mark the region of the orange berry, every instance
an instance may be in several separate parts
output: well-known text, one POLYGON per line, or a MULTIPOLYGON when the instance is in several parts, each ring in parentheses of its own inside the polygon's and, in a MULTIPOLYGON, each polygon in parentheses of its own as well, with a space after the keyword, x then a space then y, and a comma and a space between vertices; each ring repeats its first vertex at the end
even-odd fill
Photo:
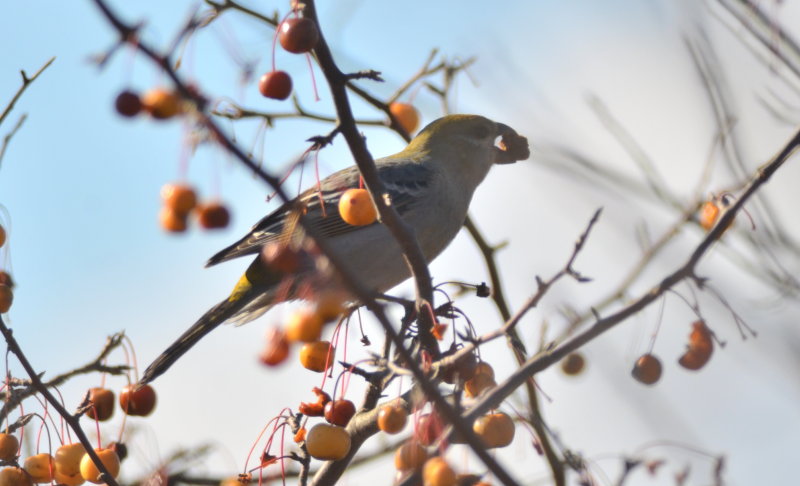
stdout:
POLYGON ((322 318, 315 312, 308 310, 298 310, 290 316, 285 328, 286 334, 286 338, 291 342, 301 341, 305 343, 311 343, 315 341, 319 341, 319 338, 322 334, 322 318))
POLYGON ((30 475, 31 479, 34 483, 50 483, 53 479, 54 466, 53 457, 49 454, 45 453, 44 452, 25 458, 23 469, 30 475))
MULTIPOLYGON (((118 476, 120 468, 120 461, 118 455, 113 449, 107 448, 96 448, 95 452, 99 457, 101 462, 112 476, 115 478, 118 476)), ((100 472, 87 452, 81 460, 80 467, 81 474, 84 479, 95 484, 100 484, 104 482, 100 477, 100 472)))
POLYGON ((55 479, 57 484, 63 484, 69 486, 78 486, 86 481, 80 473, 80 464, 86 449, 79 443, 72 443, 74 444, 63 445, 58 448, 55 454, 54 460, 55 464, 55 479))
POLYGON ((323 372, 333 365, 335 354, 335 349, 330 346, 330 342, 326 341, 315 341, 317 342, 307 343, 302 346, 299 355, 300 361, 303 367, 312 371, 319 372, 323 372))
POLYGON ((4 467, 0 472, 0 485, 5 486, 32 486, 33 484, 30 476, 26 471, 19 467, 4 467))
POLYGON ((455 486, 456 482, 456 474, 446 461, 442 457, 436 457, 428 459, 423 466, 423 482, 425 486, 455 486))
POLYGON ((13 461, 16 459, 19 448, 19 441, 14 434, 0 433, 0 460, 7 461, 13 461))
POLYGON ((141 98, 141 102, 143 109, 149 113, 153 118, 161 120, 171 118, 181 113, 182 109, 182 101, 179 95, 163 88, 154 88, 144 93, 141 98))
POLYGON ((396 469, 402 471, 415 470, 420 469, 428 458, 428 455, 426 449, 416 441, 410 440, 397 449, 394 457, 394 461, 396 469))
POLYGON ((369 193, 366 189, 348 189, 341 197, 339 203, 339 211, 342 218, 346 223, 356 226, 360 226, 372 224, 377 218, 377 210, 372 202, 369 193))
POLYGON ((513 440, 515 433, 515 426, 513 420, 506 414, 502 412, 496 412, 498 413, 488 414, 478 418, 473 425, 474 432, 481 438, 488 448, 504 447, 510 444, 513 440))
POLYGON ((380 408, 377 421, 378 428, 383 431, 390 434, 395 434, 401 432, 404 428, 407 422, 408 412, 400 406, 386 405, 380 408))
POLYGON ((167 207, 163 207, 159 213, 159 223, 164 230, 174 233, 185 232, 188 226, 187 215, 184 213, 179 213, 167 207))
POLYGON ((659 380, 662 373, 662 366, 659 359, 653 355, 648 353, 638 358, 631 372, 632 376, 638 381, 644 384, 650 385, 654 384, 659 380))
POLYGON ((702 206, 700 213, 699 220, 700 225, 706 230, 710 230, 714 225, 720 213, 720 210, 716 203, 712 201, 706 201, 702 206))
POLYGON ((308 452, 312 457, 322 460, 337 460, 346 456, 350 449, 351 443, 351 439, 349 434, 343 427, 322 423, 318 423, 308 431, 305 441, 308 452))
POLYGON ((189 186, 185 184, 173 183, 163 185, 160 194, 165 206, 177 213, 182 214, 186 214, 196 207, 197 203, 197 197, 195 191, 189 186))
POLYGON ((389 110, 392 115, 408 134, 413 134, 417 129, 419 127, 420 117, 419 113, 413 105, 399 102, 392 102, 389 106, 389 110))
POLYGON ((475 397, 485 390, 496 385, 494 378, 494 372, 492 367, 486 361, 480 361, 477 365, 473 376, 465 382, 464 387, 465 394, 469 397, 475 397))

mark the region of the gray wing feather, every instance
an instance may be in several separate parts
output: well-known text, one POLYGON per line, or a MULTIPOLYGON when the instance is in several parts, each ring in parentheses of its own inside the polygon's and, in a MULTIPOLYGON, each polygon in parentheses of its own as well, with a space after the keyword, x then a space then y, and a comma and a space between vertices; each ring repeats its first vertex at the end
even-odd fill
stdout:
MULTIPOLYGON (((339 199, 344 191, 359 186, 359 174, 355 165, 335 173, 321 181, 319 188, 311 188, 297 197, 307 207, 306 220, 325 237, 334 237, 364 229, 369 226, 355 226, 345 223, 341 218, 338 211, 339 199)), ((378 174, 385 186, 394 207, 401 215, 408 210, 418 198, 419 193, 427 188, 430 183, 430 168, 417 164, 400 164, 391 159, 377 160, 378 174)), ((279 238, 292 205, 284 204, 261 220, 240 240, 211 257, 205 266, 210 266, 242 256, 258 253, 263 246, 279 238)))

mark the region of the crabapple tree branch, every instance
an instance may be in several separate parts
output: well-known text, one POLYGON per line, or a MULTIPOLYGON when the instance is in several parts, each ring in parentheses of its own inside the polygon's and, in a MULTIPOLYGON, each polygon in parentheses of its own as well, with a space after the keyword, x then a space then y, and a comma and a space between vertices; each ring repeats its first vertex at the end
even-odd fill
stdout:
POLYGON ((703 282, 696 272, 698 263, 731 223, 744 205, 771 177, 789 158, 800 145, 800 131, 798 131, 773 158, 758 169, 744 191, 732 206, 722 213, 715 225, 689 256, 685 263, 629 305, 605 318, 598 318, 591 327, 569 339, 554 348, 546 350, 531 358, 519 369, 478 401, 465 415, 466 419, 474 419, 492 408, 496 407, 530 377, 543 370, 646 307, 680 282, 687 279, 703 282))
POLYGON ((32 386, 55 410, 63 419, 75 434, 94 464, 101 473, 101 479, 110 486, 119 486, 115 478, 109 472, 98 456, 93 446, 84 432, 79 422, 79 417, 70 413, 50 391, 48 387, 43 383, 39 375, 34 369, 14 337, 11 330, 0 317, 0 330, 7 344, 9 351, 14 354, 21 365, 30 378, 32 386))
MULTIPOLYGON (((108 337, 105 346, 94 360, 80 367, 55 376, 42 384, 48 388, 57 387, 76 376, 94 372, 107 373, 114 375, 121 375, 126 373, 130 368, 126 365, 107 365, 104 363, 108 355, 122 343, 123 333, 118 333, 108 337)), ((3 400, 3 406, 0 410, 0 420, 4 420, 9 412, 25 399, 39 392, 35 387, 30 387, 21 391, 16 391, 8 395, 4 393, 0 393, 0 400, 3 400)), ((34 384, 30 381, 30 385, 34 384)))

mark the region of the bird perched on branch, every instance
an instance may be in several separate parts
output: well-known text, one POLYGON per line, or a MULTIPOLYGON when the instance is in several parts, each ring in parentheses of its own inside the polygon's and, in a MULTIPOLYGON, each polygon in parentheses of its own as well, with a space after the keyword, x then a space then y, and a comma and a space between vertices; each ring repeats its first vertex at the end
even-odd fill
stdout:
MULTIPOLYGON (((287 274, 270 267, 262 254, 263 249, 296 233, 298 208, 302 208, 306 223, 317 230, 341 261, 347 262, 363 286, 376 292, 385 292, 411 276, 399 245, 381 222, 358 226, 346 223, 337 210, 340 198, 346 190, 359 187, 360 175, 356 167, 352 166, 326 177, 318 186, 303 193, 294 201, 285 204, 264 218, 242 239, 211 257, 208 266, 246 255, 258 255, 229 296, 207 312, 152 363, 145 372, 140 383, 148 383, 163 373, 206 334, 224 322, 244 323, 256 318, 279 302, 304 297, 299 282, 315 275, 314 265, 301 266, 288 278, 292 283, 286 286, 287 274)), ((402 218, 413 229, 421 249, 429 263, 454 239, 463 224, 474 192, 493 165, 511 163, 529 158, 528 141, 508 126, 477 115, 449 115, 430 123, 399 153, 375 161, 378 173, 386 191, 384 195, 402 218)))

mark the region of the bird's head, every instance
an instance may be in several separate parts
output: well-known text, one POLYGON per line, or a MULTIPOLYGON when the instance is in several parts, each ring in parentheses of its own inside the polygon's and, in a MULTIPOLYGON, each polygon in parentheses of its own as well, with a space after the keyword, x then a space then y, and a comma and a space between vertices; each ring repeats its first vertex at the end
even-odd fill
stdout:
POLYGON ((468 159, 487 165, 486 171, 491 164, 507 164, 527 159, 530 155, 527 139, 508 126, 477 115, 448 115, 434 121, 422 129, 410 143, 406 150, 419 153, 430 153, 434 155, 454 155, 460 160, 468 159))

